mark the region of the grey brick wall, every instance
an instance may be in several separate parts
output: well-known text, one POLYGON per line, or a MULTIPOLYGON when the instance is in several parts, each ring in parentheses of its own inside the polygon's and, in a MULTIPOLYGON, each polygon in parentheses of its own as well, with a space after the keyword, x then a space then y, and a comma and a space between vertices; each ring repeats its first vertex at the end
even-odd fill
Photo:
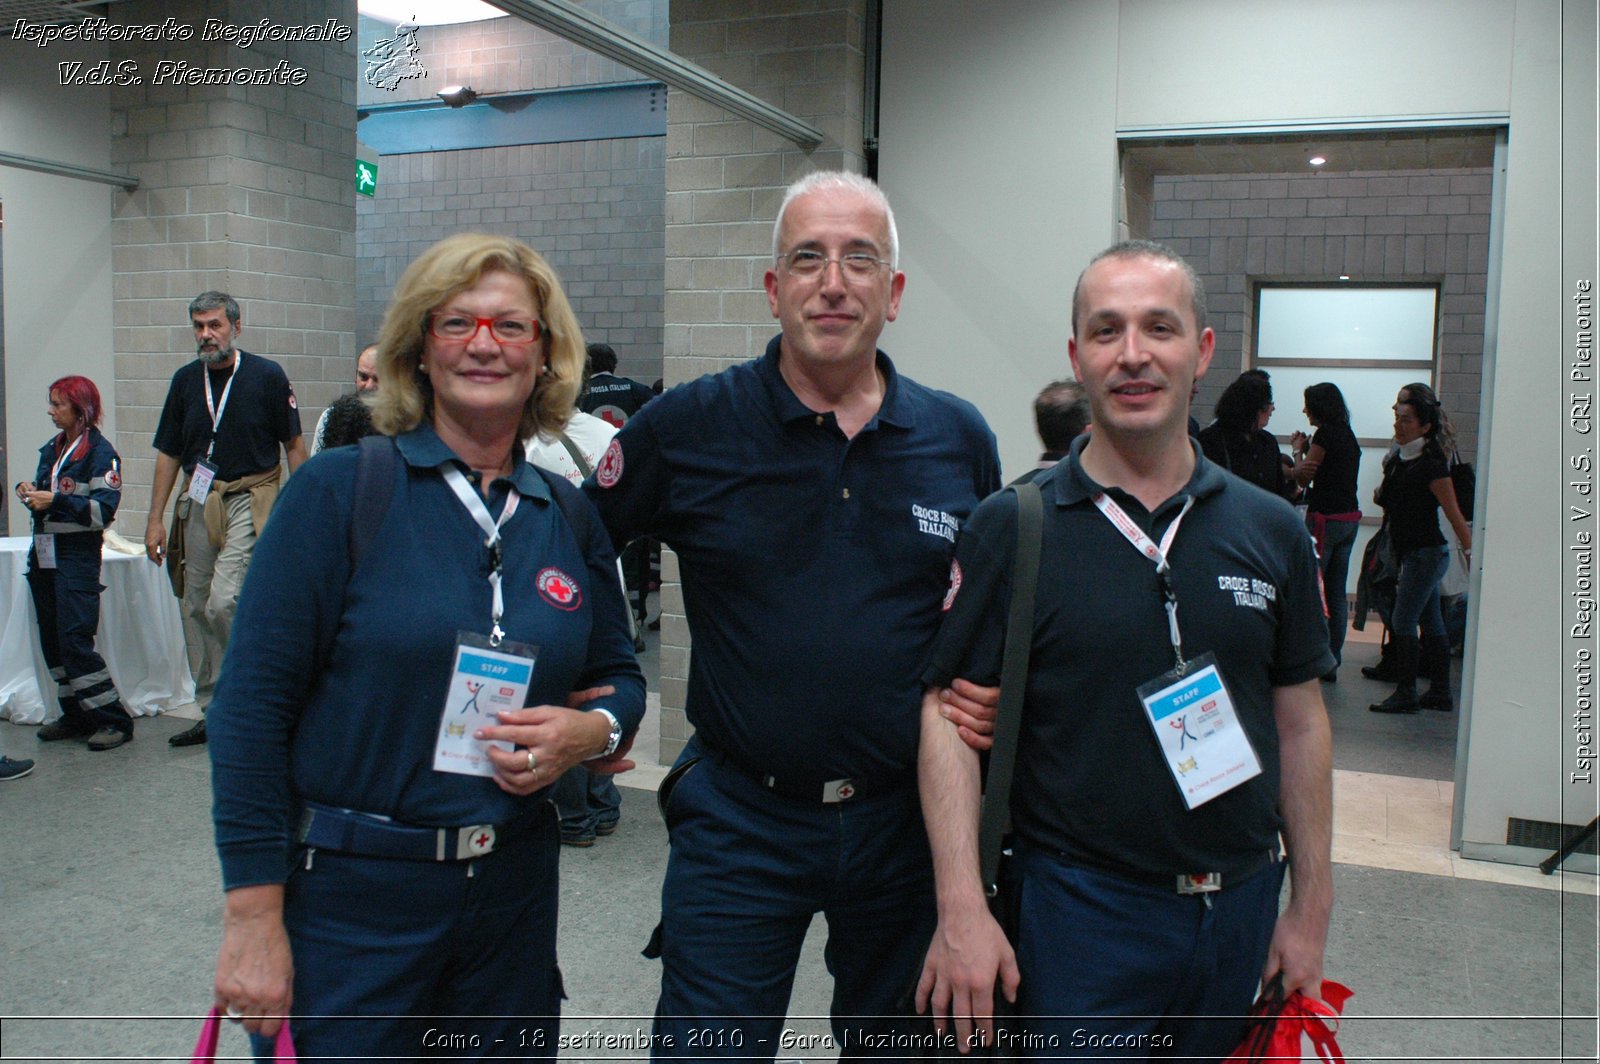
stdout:
POLYGON ((1205 282, 1218 341, 1216 360, 1195 406, 1203 423, 1222 390, 1248 361, 1252 332, 1252 284, 1262 280, 1335 280, 1343 273, 1365 280, 1433 280, 1441 283, 1438 347, 1440 397, 1457 428, 1462 457, 1475 456, 1481 388, 1490 210, 1491 173, 1480 168, 1421 171, 1317 174, 1158 176, 1154 181, 1150 235, 1182 253, 1205 282))
MULTIPOLYGON (((828 138, 812 153, 704 101, 674 90, 669 97, 666 166, 665 378, 669 386, 759 355, 776 330, 763 289, 763 276, 770 261, 772 225, 786 184, 814 169, 863 169, 864 0, 671 0, 671 48, 733 84, 819 127, 828 138)), ((690 653, 676 559, 663 558, 661 681, 661 760, 674 760, 691 731, 683 711, 690 653)))
MULTIPOLYGON (((361 338, 375 338, 394 283, 417 253, 444 236, 461 231, 495 232, 522 239, 547 257, 559 272, 588 340, 610 343, 618 352, 620 373, 651 383, 662 376, 663 138, 655 137, 381 156, 377 196, 358 201, 357 330, 361 338)), ((448 83, 468 84, 483 94, 638 80, 642 75, 513 17, 451 26, 425 27, 418 32, 419 60, 428 76, 400 82, 393 92, 358 83, 361 104, 427 99, 448 83)), ((667 40, 666 0, 590 0, 582 5, 618 27, 661 45, 667 40)), ((393 34, 393 27, 362 17, 362 48, 393 34)))
MULTIPOLYGON (((355 220, 353 178, 356 42, 257 42, 247 50, 226 42, 201 43, 199 31, 209 17, 244 26, 260 22, 262 6, 244 1, 185 0, 175 3, 134 0, 113 12, 119 23, 157 23, 170 16, 198 31, 187 44, 113 44, 111 61, 135 60, 145 81, 113 93, 112 165, 140 177, 135 193, 113 192, 113 311, 118 407, 117 445, 127 470, 124 512, 132 516, 147 509, 155 459, 151 440, 172 372, 194 355, 186 308, 193 296, 208 288, 228 291, 241 301, 244 330, 240 345, 283 364, 309 416, 340 391, 353 357, 355 220), (269 69, 281 59, 309 74, 301 86, 190 86, 152 83, 157 59, 186 60, 200 67, 269 69)), ((277 24, 309 24, 332 18, 354 29, 355 0, 279 0, 269 16, 277 24)), ((137 520, 122 522, 125 534, 139 535, 137 520)))
POLYGON ((663 138, 654 137, 389 156, 380 159, 378 195, 358 202, 357 326, 359 337, 375 339, 394 284, 417 254, 442 237, 460 231, 494 232, 520 238, 547 257, 560 275, 587 340, 608 342, 618 351, 620 372, 651 382, 661 375, 663 236, 663 138))

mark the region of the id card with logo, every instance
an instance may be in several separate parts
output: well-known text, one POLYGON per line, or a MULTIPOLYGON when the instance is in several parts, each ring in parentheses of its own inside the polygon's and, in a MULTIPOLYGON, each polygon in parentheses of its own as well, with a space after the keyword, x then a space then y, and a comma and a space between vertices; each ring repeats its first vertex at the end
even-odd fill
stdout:
POLYGON ((205 460, 199 460, 195 464, 186 496, 198 504, 204 504, 209 493, 218 468, 205 460))
POLYGON ((498 713, 524 707, 539 647, 502 641, 497 647, 490 647, 488 637, 463 631, 458 636, 450 684, 440 722, 433 763, 437 771, 493 778, 495 769, 486 752, 492 745, 508 751, 514 746, 508 741, 480 741, 473 738, 476 729, 499 725, 498 713))
POLYGON ((33 541, 38 566, 41 570, 57 568, 54 535, 52 534, 40 533, 34 536, 33 541))
POLYGON ((1186 807, 1192 810, 1261 774, 1261 764, 1240 720, 1212 653, 1192 659, 1181 677, 1173 670, 1139 687, 1137 692, 1186 807))

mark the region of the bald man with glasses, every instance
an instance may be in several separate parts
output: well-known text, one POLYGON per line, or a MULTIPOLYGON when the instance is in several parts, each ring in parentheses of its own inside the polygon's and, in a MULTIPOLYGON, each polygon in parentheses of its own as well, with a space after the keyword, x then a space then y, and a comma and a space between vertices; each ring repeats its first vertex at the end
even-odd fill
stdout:
MULTIPOLYGON (((955 535, 978 501, 1000 486, 995 439, 972 404, 910 381, 876 345, 904 293, 892 213, 878 186, 856 174, 815 172, 790 187, 779 212, 765 290, 781 329, 761 358, 671 389, 628 420, 586 485, 619 547, 642 534, 658 537, 677 552, 694 644, 685 708, 696 731, 660 791, 672 841, 660 926, 648 952, 664 960, 655 1057, 773 1059, 803 940, 816 912, 827 917, 834 1037, 845 1059, 875 1055, 908 1025, 906 999, 933 924, 932 872, 915 789, 920 675, 948 585, 955 535)), ((996 694, 954 681, 947 706, 975 742, 984 742, 996 694)))

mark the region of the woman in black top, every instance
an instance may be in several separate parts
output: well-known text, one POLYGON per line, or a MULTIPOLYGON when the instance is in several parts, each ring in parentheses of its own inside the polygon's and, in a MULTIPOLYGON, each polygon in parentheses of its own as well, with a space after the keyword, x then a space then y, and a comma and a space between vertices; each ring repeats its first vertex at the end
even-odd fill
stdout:
POLYGON ((1214 422, 1199 432, 1197 438, 1206 457, 1219 466, 1275 495, 1284 496, 1284 476, 1279 459, 1280 453, 1276 440, 1263 429, 1273 410, 1271 385, 1256 372, 1246 372, 1228 386, 1216 404, 1214 422))
POLYGON ((1449 563, 1448 547, 1438 524, 1438 513, 1442 509, 1470 561, 1471 530, 1459 508, 1448 469, 1447 456, 1439 443, 1442 421, 1440 406, 1429 396, 1409 391, 1407 401, 1395 403, 1395 440, 1399 450, 1388 459, 1376 502, 1384 508, 1392 549, 1400 571, 1390 624, 1391 644, 1398 681, 1393 696, 1368 708, 1379 713, 1414 713, 1420 705, 1443 710, 1453 709, 1448 687, 1448 674, 1433 674, 1428 691, 1418 699, 1416 687, 1420 649, 1418 627, 1432 660, 1449 660, 1446 631, 1439 605, 1439 586, 1449 563))
POLYGON ((1325 381, 1308 387, 1304 393, 1304 412, 1315 431, 1311 438, 1298 431, 1290 439, 1295 458, 1294 480, 1306 487, 1307 524, 1317 545, 1328 615, 1329 644, 1337 667, 1321 677, 1325 683, 1335 681, 1348 619, 1347 585, 1349 562, 1361 515, 1356 491, 1361 449, 1350 426, 1348 408, 1339 387, 1325 381))

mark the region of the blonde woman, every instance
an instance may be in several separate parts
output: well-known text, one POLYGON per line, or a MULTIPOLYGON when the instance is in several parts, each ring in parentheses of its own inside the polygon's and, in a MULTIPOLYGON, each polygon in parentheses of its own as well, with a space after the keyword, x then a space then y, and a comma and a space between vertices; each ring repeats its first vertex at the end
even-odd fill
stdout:
POLYGON ((290 483, 256 551, 211 716, 215 828, 227 900, 215 984, 215 1002, 254 1034, 271 1035, 290 1013, 300 1054, 415 1057, 430 1028, 459 1038, 449 1045, 515 1046, 518 1056, 553 1057, 562 981, 556 966, 558 820, 545 792, 569 766, 619 753, 643 713, 643 691, 608 539, 582 494, 524 461, 523 440, 567 421, 582 373, 583 340, 553 270, 535 251, 511 239, 465 233, 424 251, 398 283, 381 335, 375 425, 388 438, 318 455, 290 483), (373 509, 370 483, 373 468, 388 469, 386 505, 373 509))

